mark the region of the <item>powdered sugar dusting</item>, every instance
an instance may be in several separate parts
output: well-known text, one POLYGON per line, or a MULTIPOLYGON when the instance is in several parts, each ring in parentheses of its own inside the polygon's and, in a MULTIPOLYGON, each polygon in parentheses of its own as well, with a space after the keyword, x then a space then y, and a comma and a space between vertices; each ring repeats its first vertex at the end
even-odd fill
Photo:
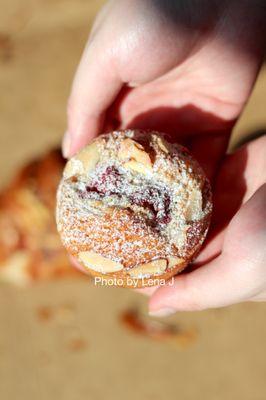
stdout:
POLYGON ((113 260, 122 263, 126 269, 130 268, 157 258, 166 258, 170 255, 186 258, 193 252, 193 246, 189 245, 197 237, 197 244, 204 238, 211 209, 210 197, 206 199, 203 210, 202 190, 206 181, 201 169, 182 146, 166 144, 168 150, 164 151, 159 145, 158 133, 126 130, 122 133, 118 132, 102 136, 99 143, 100 149, 100 159, 94 169, 88 172, 78 173, 73 177, 67 175, 62 181, 58 191, 57 222, 59 231, 65 246, 74 256, 81 251, 93 251, 113 260), (127 136, 142 144, 149 146, 148 151, 152 152, 153 165, 151 174, 142 174, 128 169, 117 156, 121 143, 127 136))

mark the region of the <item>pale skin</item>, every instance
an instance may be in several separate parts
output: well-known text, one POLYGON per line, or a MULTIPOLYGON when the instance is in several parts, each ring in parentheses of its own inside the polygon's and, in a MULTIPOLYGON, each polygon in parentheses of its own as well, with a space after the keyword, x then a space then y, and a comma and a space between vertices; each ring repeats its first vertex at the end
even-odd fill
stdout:
MULTIPOLYGON (((175 284, 143 290, 149 297, 149 310, 152 315, 165 316, 180 311, 189 311, 224 306, 245 301, 266 301, 266 186, 265 137, 256 140, 229 156, 224 154, 232 128, 247 102, 261 64, 264 50, 262 17, 265 10, 259 0, 251 10, 247 2, 233 0, 211 13, 208 8, 181 13, 180 2, 115 0, 108 2, 97 17, 74 79, 68 105, 68 128, 63 141, 63 152, 66 157, 70 157, 97 135, 108 130, 128 127, 157 129, 172 134, 176 140, 187 145, 199 161, 212 181, 214 196, 214 214, 210 234, 205 246, 195 261, 190 271, 175 277, 175 284), (166 2, 170 8, 170 12, 162 7, 166 2)), ((213 1, 209 3, 214 6, 217 2, 213 1)))

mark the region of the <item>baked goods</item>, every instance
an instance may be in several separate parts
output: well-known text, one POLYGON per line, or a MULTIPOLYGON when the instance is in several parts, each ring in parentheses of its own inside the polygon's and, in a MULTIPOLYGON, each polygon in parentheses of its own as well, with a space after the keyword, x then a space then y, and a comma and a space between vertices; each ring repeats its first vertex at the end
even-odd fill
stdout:
POLYGON ((65 163, 59 150, 55 150, 30 163, 20 170, 12 182, 0 195, 0 280, 23 286, 39 280, 47 280, 69 276, 83 276, 80 272, 71 266, 66 252, 62 245, 56 229, 54 214, 56 192, 65 163))
POLYGON ((129 308, 122 311, 120 315, 120 322, 130 333, 134 333, 153 340, 164 342, 170 342, 178 345, 182 348, 185 348, 194 343, 198 336, 197 332, 194 327, 188 328, 184 328, 179 325, 159 320, 155 320, 142 314, 137 308, 129 308))
POLYGON ((100 136, 67 163, 58 192, 57 207, 57 225, 64 245, 71 254, 93 275, 104 278, 115 278, 113 282, 125 286, 141 286, 158 284, 158 279, 167 279, 184 269, 198 251, 207 233, 212 208, 210 186, 208 181, 199 165, 185 148, 176 144, 170 144, 162 134, 138 130, 126 130, 114 132, 100 136))

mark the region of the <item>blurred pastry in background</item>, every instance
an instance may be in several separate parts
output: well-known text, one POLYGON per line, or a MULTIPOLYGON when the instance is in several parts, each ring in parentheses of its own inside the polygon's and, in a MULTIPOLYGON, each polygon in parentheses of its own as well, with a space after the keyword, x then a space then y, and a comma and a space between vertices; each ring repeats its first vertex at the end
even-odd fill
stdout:
POLYGON ((0 280, 23 286, 41 280, 48 280, 71 276, 83 276, 80 272, 72 268, 65 250, 61 244, 56 228, 54 214, 56 191, 65 163, 59 150, 53 150, 42 157, 31 162, 19 171, 11 183, 0 195, 0 280))

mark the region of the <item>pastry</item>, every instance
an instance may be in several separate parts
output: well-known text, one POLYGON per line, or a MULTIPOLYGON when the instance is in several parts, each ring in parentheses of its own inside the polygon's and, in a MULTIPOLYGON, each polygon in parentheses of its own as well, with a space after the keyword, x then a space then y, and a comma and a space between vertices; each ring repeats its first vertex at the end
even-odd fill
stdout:
POLYGON ((71 266, 67 253, 62 245, 56 229, 54 214, 56 191, 61 177, 65 162, 61 155, 59 150, 53 150, 20 169, 10 184, 0 195, 0 281, 6 281, 15 285, 24 286, 39 281, 55 279, 68 276, 73 277, 77 276, 82 277, 81 273, 71 266))
POLYGON ((93 275, 102 278, 111 278, 120 285, 128 287, 139 287, 158 284, 159 280, 166 280, 184 269, 199 250, 207 233, 212 209, 210 184, 198 163, 185 148, 177 144, 171 144, 162 133, 137 130, 124 130, 102 135, 97 138, 66 163, 57 198, 57 225, 63 244, 71 255, 88 271, 93 275))

